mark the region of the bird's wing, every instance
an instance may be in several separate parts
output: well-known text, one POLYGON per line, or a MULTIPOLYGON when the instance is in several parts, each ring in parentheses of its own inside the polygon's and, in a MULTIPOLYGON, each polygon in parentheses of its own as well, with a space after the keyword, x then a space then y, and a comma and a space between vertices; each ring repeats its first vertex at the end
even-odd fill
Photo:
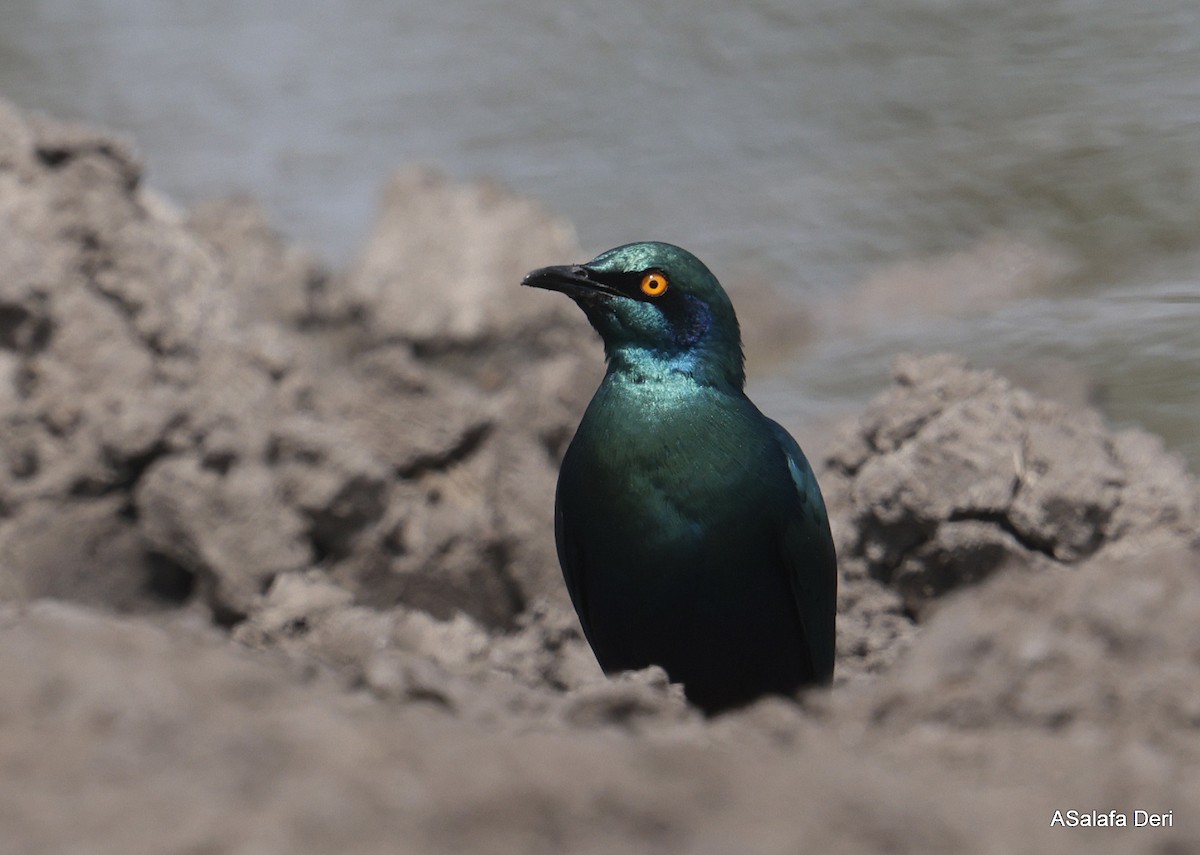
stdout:
POLYGON ((830 529, 827 511, 814 474, 800 447, 787 431, 775 422, 771 422, 772 429, 784 453, 795 490, 796 503, 788 510, 783 524, 781 549, 783 561, 797 605, 812 659, 814 675, 821 683, 832 679, 834 663, 835 618, 837 591, 837 567, 835 549, 830 529))

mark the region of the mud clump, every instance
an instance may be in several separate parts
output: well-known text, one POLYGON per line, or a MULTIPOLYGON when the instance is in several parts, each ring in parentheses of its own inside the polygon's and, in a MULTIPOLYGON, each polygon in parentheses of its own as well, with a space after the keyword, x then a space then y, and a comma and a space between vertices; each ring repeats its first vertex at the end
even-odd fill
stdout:
POLYGON ((521 272, 549 258, 576 255, 569 228, 522 199, 453 185, 428 171, 398 175, 359 268, 346 277, 325 272, 311 256, 284 244, 248 199, 209 203, 185 219, 141 189, 140 166, 124 146, 101 133, 43 119, 29 121, 5 107, 0 250, 9 260, 0 295, 0 341, 6 406, 0 450, 0 498, 9 589, 24 597, 65 596, 136 610, 155 609, 163 565, 186 578, 225 624, 243 619, 277 576, 318 568, 368 606, 411 605, 448 619, 461 610, 490 627, 511 627, 533 598, 560 595, 545 503, 553 488, 555 457, 599 361, 590 365, 572 339, 585 337, 582 320, 543 300, 513 309, 521 272), (474 234, 467 268, 452 268, 447 246, 413 246, 397 276, 384 276, 385 250, 413 239, 407 215, 417 208, 446 227, 474 234), (442 324, 444 316, 465 316, 455 275, 475 284, 467 298, 478 323, 442 324), (79 546, 122 558, 79 569, 79 546))
POLYGON ((914 614, 948 591, 979 581, 1002 566, 1043 567, 1071 565, 1095 554, 1140 552, 1154 541, 1189 536, 1200 518, 1196 486, 1179 459, 1165 452, 1160 440, 1140 430, 1110 431, 1098 413, 1037 398, 991 372, 970 370, 958 356, 899 357, 893 387, 875 401, 829 455, 828 489, 850 525, 843 531, 841 557, 869 576, 897 590, 914 614))

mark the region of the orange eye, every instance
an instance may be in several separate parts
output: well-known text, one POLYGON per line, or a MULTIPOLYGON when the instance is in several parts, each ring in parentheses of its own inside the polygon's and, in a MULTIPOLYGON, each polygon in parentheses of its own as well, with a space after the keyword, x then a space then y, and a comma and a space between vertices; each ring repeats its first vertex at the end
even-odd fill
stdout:
POLYGON ((658 297, 665 293, 668 287, 668 282, 665 276, 661 273, 652 271, 645 274, 641 281, 641 291, 646 295, 652 297, 658 297))

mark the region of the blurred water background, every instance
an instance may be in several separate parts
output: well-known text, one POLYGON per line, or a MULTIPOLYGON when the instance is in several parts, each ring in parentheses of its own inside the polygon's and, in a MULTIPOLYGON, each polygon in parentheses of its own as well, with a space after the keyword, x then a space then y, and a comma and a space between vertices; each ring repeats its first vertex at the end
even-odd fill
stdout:
POLYGON ((25 108, 101 123, 135 137, 152 184, 185 205, 215 194, 249 190, 264 200, 279 228, 340 266, 365 236, 383 180, 397 165, 430 162, 459 178, 493 176, 573 220, 587 251, 645 237, 680 242, 707 261, 729 283, 769 281, 815 308, 805 347, 756 387, 765 409, 791 422, 853 408, 885 383, 892 353, 948 349, 1033 379, 1077 371, 1116 424, 1144 424, 1200 467, 1200 6, 1188 0, 810 0, 613 0, 603 5, 524 0, 344 0, 321 3, 292 0, 4 0, 0 15, 0 93, 25 108))

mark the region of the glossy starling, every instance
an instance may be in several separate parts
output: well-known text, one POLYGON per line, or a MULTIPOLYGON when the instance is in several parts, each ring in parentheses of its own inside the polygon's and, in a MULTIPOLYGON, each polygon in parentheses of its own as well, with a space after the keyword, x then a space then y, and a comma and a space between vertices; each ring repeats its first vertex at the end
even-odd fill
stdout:
POLYGON ((837 571, 827 512, 812 469, 794 439, 746 398, 740 328, 727 294, 712 273, 695 256, 671 244, 648 242, 615 247, 583 265, 548 267, 531 272, 522 284, 562 292, 576 301, 603 340, 608 370, 563 458, 556 495, 555 530, 559 562, 585 635, 606 674, 659 664, 697 706, 710 714, 744 704, 764 694, 790 695, 803 685, 830 682, 833 673, 837 571))

